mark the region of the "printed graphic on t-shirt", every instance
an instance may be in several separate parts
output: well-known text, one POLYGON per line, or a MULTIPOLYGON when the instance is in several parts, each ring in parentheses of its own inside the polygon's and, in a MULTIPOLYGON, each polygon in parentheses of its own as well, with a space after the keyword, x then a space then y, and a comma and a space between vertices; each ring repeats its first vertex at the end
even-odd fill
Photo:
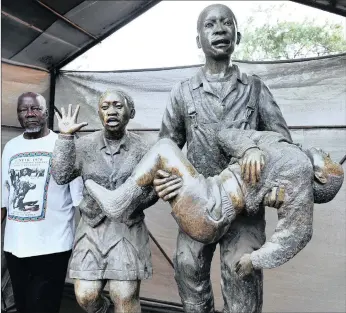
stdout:
POLYGON ((45 152, 32 152, 28 153, 22 153, 15 155, 10 159, 9 170, 10 197, 9 198, 9 213, 8 218, 13 220, 25 222, 30 221, 39 221, 45 218, 47 199, 48 186, 50 177, 51 159, 51 153, 45 152))

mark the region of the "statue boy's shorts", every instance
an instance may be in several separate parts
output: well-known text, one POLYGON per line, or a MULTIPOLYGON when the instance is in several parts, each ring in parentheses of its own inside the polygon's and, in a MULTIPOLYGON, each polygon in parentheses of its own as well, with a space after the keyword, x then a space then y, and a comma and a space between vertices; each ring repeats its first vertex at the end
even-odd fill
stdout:
POLYGON ((86 280, 99 280, 103 279, 112 280, 140 280, 147 279, 152 277, 152 269, 151 254, 149 244, 149 234, 146 225, 143 220, 129 227, 125 224, 116 222, 106 217, 101 223, 94 228, 87 224, 82 217, 77 228, 70 267, 70 278, 86 280))

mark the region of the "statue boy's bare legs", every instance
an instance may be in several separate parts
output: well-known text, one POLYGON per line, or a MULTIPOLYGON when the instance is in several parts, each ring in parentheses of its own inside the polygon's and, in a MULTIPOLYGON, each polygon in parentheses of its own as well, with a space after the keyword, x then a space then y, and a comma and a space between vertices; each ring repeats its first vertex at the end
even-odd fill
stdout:
MULTIPOLYGON (((100 185, 89 179, 85 181, 85 185, 91 195, 98 203, 105 214, 112 218, 120 218, 124 211, 137 202, 140 202, 143 192, 142 187, 152 186, 157 171, 162 169, 170 173, 183 178, 182 182, 172 186, 173 191, 179 189, 182 185, 189 186, 193 186, 198 180, 199 176, 196 170, 186 158, 174 142, 168 139, 162 139, 155 144, 142 159, 133 171, 132 175, 121 186, 114 190, 110 191, 100 185)), ((173 201, 178 200, 179 195, 173 201)))
MULTIPOLYGON (((75 280, 75 292, 78 304, 88 313, 109 313, 110 302, 106 297, 102 295, 102 291, 107 281, 108 280, 98 280, 94 281, 82 280, 75 280)), ((114 305, 114 313, 142 312, 141 311, 139 295, 140 285, 140 281, 123 281, 109 280, 109 293, 114 305)))
POLYGON ((198 173, 182 152, 174 142, 168 139, 161 139, 152 147, 135 168, 131 177, 141 186, 145 186, 152 185, 156 172, 161 169, 176 175, 182 177, 184 185, 192 184, 198 176, 198 173))
MULTIPOLYGON (((231 221, 235 218, 237 210, 230 202, 229 197, 221 186, 223 180, 219 177, 206 178, 198 173, 174 142, 168 139, 161 139, 152 147, 135 168, 130 178, 118 188, 112 191, 105 188, 91 180, 86 180, 85 185, 90 194, 98 203, 103 211, 111 218, 115 219, 120 218, 126 208, 130 207, 134 207, 133 203, 140 202, 143 193, 142 188, 152 185, 158 171, 161 170, 177 175, 171 177, 181 177, 182 181, 175 183, 176 180, 169 181, 167 187, 176 190, 175 197, 170 201, 173 215, 182 230, 187 233, 190 237, 200 242, 209 243, 217 241, 228 228, 231 221), (223 214, 223 210, 227 210, 227 214, 223 214)), ((235 185, 235 189, 239 190, 237 181, 231 174, 228 178, 228 180, 235 185)))

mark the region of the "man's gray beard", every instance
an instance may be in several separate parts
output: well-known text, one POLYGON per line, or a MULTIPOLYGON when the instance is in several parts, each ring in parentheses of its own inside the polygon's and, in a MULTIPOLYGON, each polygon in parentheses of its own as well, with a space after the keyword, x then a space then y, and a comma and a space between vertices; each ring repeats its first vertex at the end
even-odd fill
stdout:
POLYGON ((27 128, 25 129, 25 133, 36 133, 40 132, 42 128, 41 126, 38 126, 34 128, 27 128))

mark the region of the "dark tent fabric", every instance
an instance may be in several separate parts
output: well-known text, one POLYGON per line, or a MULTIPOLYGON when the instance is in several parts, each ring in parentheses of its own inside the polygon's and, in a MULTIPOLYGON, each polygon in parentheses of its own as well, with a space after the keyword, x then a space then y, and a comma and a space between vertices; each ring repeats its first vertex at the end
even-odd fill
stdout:
POLYGON ((38 66, 50 70, 62 67, 122 27, 159 2, 158 1, 146 0, 124 1, 97 1, 67 0, 51 1, 3 0, 1 10, 2 35, 1 50, 3 59, 14 61, 33 66, 38 66))
POLYGON ((42 94, 46 100, 48 106, 50 91, 50 76, 49 72, 5 63, 1 62, 2 78, 2 95, 1 99, 2 103, 2 125, 13 126, 20 126, 17 118, 16 109, 18 96, 23 93, 29 91, 36 92, 42 94))
POLYGON ((292 1, 296 2, 313 7, 333 13, 338 14, 344 16, 346 16, 346 4, 344 0, 294 0, 292 1))
MULTIPOLYGON (((340 56, 299 62, 275 63, 237 63, 241 71, 250 74, 254 73, 262 78, 270 88, 280 106, 289 126, 326 125, 346 125, 346 105, 345 101, 346 83, 345 69, 346 65, 346 54, 340 56)), ((57 79, 56 87, 55 104, 58 108, 69 103, 81 104, 80 121, 85 119, 89 122, 88 129, 100 128, 99 120, 95 112, 100 94, 110 88, 122 88, 133 96, 137 111, 136 117, 128 127, 140 129, 147 128, 159 128, 163 112, 172 86, 180 81, 190 77, 195 73, 198 67, 186 67, 169 69, 113 72, 62 72, 57 79)))

